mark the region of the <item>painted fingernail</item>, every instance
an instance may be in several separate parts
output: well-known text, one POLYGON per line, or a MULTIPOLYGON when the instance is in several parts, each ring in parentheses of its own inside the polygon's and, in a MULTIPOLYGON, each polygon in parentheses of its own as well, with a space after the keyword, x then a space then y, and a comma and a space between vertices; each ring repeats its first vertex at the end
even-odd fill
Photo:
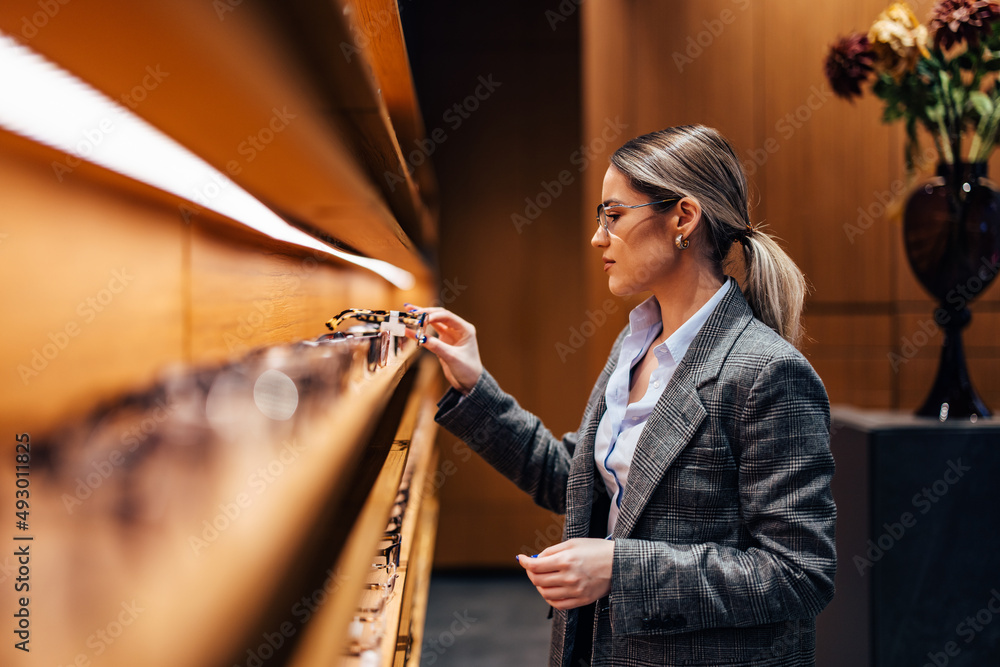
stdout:
POLYGON ((519 556, 516 555, 515 558, 516 562, 520 563, 519 562, 519 556))
POLYGON ((422 335, 418 340, 418 344, 422 345, 426 343, 427 341, 427 337, 426 335, 422 335))
POLYGON ((532 555, 531 558, 536 558, 538 557, 537 553, 536 555, 532 555))

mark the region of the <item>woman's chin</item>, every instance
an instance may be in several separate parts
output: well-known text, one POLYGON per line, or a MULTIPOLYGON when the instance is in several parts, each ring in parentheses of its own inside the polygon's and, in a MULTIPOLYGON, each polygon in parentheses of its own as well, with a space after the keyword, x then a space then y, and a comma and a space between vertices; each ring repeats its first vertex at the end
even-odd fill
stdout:
POLYGON ((635 285, 612 276, 609 280, 609 290, 614 296, 621 297, 625 297, 633 295, 640 291, 636 287, 635 285))

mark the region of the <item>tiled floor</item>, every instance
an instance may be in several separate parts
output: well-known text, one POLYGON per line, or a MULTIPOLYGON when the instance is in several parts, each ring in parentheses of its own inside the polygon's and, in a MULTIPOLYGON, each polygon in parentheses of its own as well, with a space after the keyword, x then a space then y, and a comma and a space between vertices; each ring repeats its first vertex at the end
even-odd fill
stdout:
POLYGON ((546 667, 551 623, 547 618, 549 608, 522 572, 480 574, 436 572, 432 576, 420 666, 425 667, 546 667))

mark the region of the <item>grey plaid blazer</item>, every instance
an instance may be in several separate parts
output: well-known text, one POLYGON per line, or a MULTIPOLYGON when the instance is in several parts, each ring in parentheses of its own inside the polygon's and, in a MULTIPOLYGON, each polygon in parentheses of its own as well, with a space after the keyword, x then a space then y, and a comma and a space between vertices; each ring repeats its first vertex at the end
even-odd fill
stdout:
MULTIPOLYGON (((646 423, 634 455, 616 529, 611 594, 586 608, 555 612, 550 665, 571 667, 574 643, 585 664, 623 666, 696 665, 798 666, 814 664, 815 617, 832 598, 836 563, 834 543, 835 509, 830 488, 834 465, 829 446, 830 424, 828 396, 819 377, 802 354, 754 316, 739 287, 734 284, 694 339, 646 423)), ((440 402, 437 420, 544 507, 566 515, 564 538, 605 536, 609 498, 594 465, 594 437, 606 407, 604 392, 626 331, 622 331, 590 396, 579 430, 557 439, 531 414, 520 407, 486 371, 463 401, 453 389, 440 402)))

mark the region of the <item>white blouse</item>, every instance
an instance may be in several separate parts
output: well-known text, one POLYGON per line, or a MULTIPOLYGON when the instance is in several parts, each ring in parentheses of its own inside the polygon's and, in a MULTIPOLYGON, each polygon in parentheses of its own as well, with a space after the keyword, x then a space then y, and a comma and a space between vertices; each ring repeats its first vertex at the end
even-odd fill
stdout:
POLYGON ((605 394, 607 409, 600 422, 595 440, 595 462, 612 500, 606 534, 611 535, 619 514, 621 501, 624 495, 633 454, 647 420, 691 343, 718 304, 731 287, 728 276, 723 285, 703 306, 662 343, 652 350, 659 364, 653 371, 645 394, 636 403, 628 404, 631 369, 643 358, 652 343, 662 331, 662 321, 659 305, 655 297, 651 297, 632 310, 629 317, 630 329, 622 344, 617 364, 609 380, 605 394))

